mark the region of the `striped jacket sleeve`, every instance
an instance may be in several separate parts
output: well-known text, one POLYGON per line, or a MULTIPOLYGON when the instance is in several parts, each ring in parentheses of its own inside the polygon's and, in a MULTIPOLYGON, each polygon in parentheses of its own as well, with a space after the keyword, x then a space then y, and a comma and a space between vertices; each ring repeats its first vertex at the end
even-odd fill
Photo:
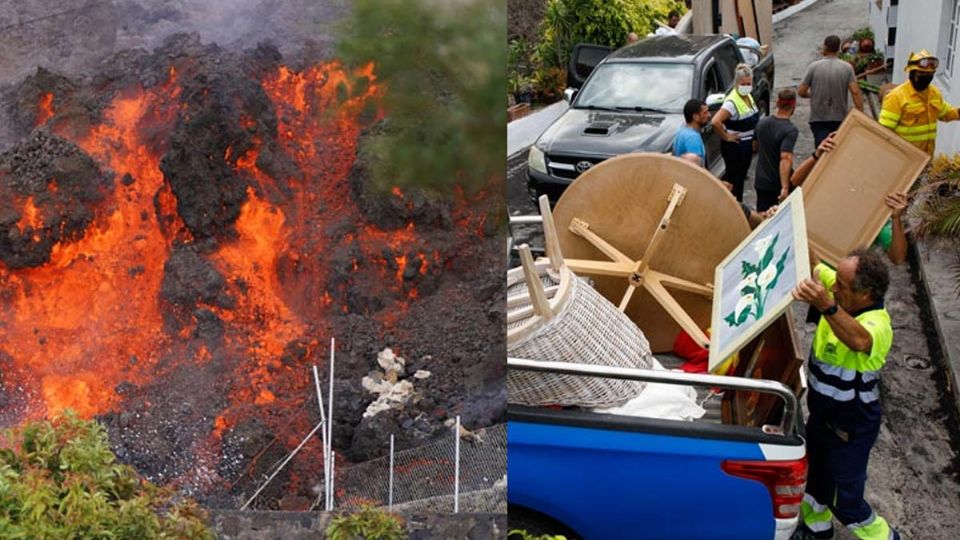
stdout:
POLYGON ((960 110, 944 101, 942 101, 942 105, 938 118, 941 121, 955 121, 960 119, 960 110))
POLYGON ((879 117, 879 123, 884 126, 890 129, 895 129, 899 123, 901 116, 902 104, 898 94, 892 92, 887 95, 883 101, 882 108, 879 117))

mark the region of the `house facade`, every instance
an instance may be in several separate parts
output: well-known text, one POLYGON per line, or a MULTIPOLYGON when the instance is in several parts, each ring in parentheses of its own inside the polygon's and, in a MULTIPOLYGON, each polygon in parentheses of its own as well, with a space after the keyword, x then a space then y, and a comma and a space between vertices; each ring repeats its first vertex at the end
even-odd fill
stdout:
MULTIPOLYGON (((940 66, 933 83, 941 90, 947 102, 955 106, 960 106, 960 59, 958 53, 960 46, 960 0, 867 0, 870 8, 869 21, 875 35, 878 47, 883 46, 885 57, 893 59, 892 82, 898 84, 906 80, 904 68, 911 52, 926 49, 940 58, 940 66)), ((960 122, 940 123, 938 130, 936 153, 954 154, 960 151, 960 122)))

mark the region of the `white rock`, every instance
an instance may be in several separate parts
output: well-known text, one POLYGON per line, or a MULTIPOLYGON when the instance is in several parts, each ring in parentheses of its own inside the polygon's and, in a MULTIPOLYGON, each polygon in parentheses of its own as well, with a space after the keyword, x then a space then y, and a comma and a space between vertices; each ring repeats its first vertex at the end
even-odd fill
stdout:
POLYGON ((416 379, 421 379, 419 380, 425 379, 431 376, 431 372, 424 370, 418 370, 414 373, 413 377, 416 379))
POLYGON ((392 409, 401 409, 410 399, 415 391, 411 382, 404 380, 392 385, 386 383, 389 387, 386 391, 382 392, 377 399, 368 406, 362 417, 371 417, 381 412, 392 409))
POLYGON ((390 371, 394 371, 401 375, 404 373, 405 361, 402 357, 396 356, 391 348, 386 348, 378 354, 377 359, 378 364, 385 372, 390 371))

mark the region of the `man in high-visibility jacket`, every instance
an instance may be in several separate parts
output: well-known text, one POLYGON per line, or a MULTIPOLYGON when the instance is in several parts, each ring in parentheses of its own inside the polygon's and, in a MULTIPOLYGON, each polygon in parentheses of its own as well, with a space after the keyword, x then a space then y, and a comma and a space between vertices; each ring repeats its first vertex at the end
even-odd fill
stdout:
POLYGON ((904 139, 932 156, 935 148, 937 125, 938 121, 954 121, 960 119, 960 111, 944 101, 940 91, 931 83, 939 63, 938 59, 925 50, 911 54, 905 70, 908 74, 908 80, 891 90, 883 100, 882 108, 879 119, 880 124, 893 130, 904 139))
POLYGON ((859 249, 839 263, 835 271, 821 263, 813 269, 814 278, 803 281, 793 291, 794 298, 808 303, 823 314, 815 332, 809 364, 808 420, 806 424, 808 467, 807 484, 801 508, 800 538, 833 539, 833 517, 837 518, 860 540, 900 540, 900 535, 884 519, 876 514, 864 498, 869 454, 878 436, 881 424, 880 375, 893 341, 893 332, 890 317, 883 304, 890 279, 884 260, 874 251, 859 249))

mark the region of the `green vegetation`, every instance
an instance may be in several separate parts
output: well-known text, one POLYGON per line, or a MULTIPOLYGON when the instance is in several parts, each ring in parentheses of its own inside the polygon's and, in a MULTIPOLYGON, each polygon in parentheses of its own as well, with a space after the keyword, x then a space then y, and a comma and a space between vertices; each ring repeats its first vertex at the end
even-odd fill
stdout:
POLYGON ((533 535, 525 530, 519 529, 513 529, 508 532, 508 537, 520 536, 520 540, 567 540, 565 536, 561 535, 553 535, 549 534, 533 535))
MULTIPOLYGON (((920 202, 911 209, 911 214, 914 219, 913 233, 919 238, 926 238, 938 240, 950 246, 956 251, 960 246, 960 152, 950 157, 942 154, 935 157, 928 168, 926 180, 917 191, 916 197, 920 202)), ((953 266, 957 281, 957 293, 960 294, 960 261, 953 266)))
POLYGON ((340 34, 339 53, 348 64, 363 65, 373 60, 378 81, 386 84, 384 104, 387 121, 364 148, 364 157, 372 166, 373 179, 383 188, 391 186, 419 186, 447 192, 456 184, 471 193, 491 185, 501 186, 504 173, 502 158, 506 153, 504 89, 507 85, 506 73, 507 55, 503 32, 506 25, 506 3, 477 0, 446 2, 430 0, 356 0, 352 6, 353 17, 340 34))
POLYGON ((93 421, 82 420, 69 412, 54 421, 31 422, 16 429, 4 431, 0 452, 0 539, 125 539, 136 540, 159 539, 212 539, 213 535, 204 524, 206 515, 195 503, 176 497, 172 490, 158 488, 140 478, 131 467, 117 463, 103 427, 93 421))
POLYGON ((400 517, 369 506, 365 506, 355 513, 341 515, 332 519, 326 530, 326 537, 330 540, 402 540, 407 537, 403 521, 400 517))
POLYGON ((540 27, 540 41, 536 46, 532 61, 537 66, 535 79, 538 92, 546 99, 558 97, 562 92, 567 66, 572 48, 578 43, 589 43, 617 48, 624 45, 628 34, 633 31, 642 38, 657 28, 657 20, 666 24, 670 10, 685 13, 684 2, 669 0, 549 0, 540 27))

